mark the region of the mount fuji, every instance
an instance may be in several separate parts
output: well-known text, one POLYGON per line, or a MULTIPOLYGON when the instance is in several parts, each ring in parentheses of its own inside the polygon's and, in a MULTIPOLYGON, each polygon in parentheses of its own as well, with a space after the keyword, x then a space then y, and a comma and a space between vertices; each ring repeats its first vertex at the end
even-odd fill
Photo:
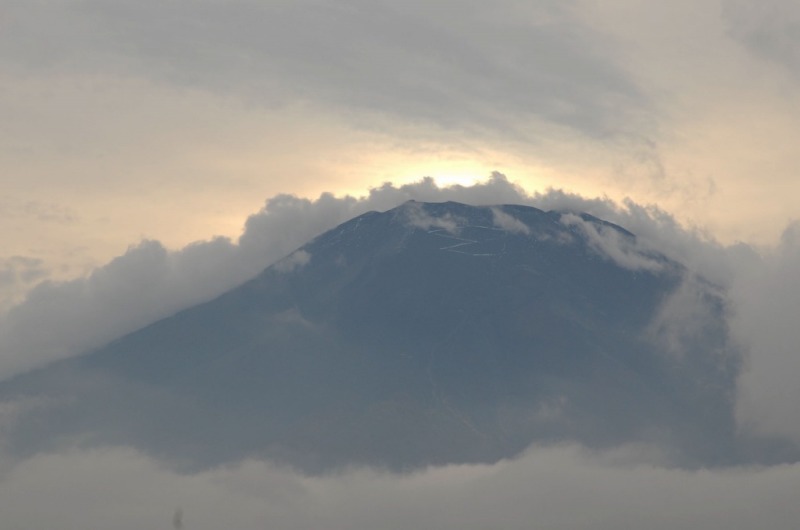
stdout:
POLYGON ((265 457, 312 472, 360 463, 404 470, 445 463, 492 462, 517 455, 530 445, 572 441, 594 449, 632 443, 658 444, 670 460, 682 465, 722 463, 739 459, 732 398, 741 361, 725 327, 725 301, 713 284, 692 276, 684 266, 641 244, 633 233, 587 214, 541 210, 517 205, 482 206, 410 202, 385 212, 368 212, 324 233, 242 285, 214 299, 182 311, 81 356, 53 363, 0 384, 0 399, 36 402, 35 411, 17 422, 8 437, 8 451, 26 455, 66 444, 81 447, 128 445, 191 470, 251 457, 265 457), (671 321, 669 309, 687 293, 704 304, 705 318, 691 325, 671 321))

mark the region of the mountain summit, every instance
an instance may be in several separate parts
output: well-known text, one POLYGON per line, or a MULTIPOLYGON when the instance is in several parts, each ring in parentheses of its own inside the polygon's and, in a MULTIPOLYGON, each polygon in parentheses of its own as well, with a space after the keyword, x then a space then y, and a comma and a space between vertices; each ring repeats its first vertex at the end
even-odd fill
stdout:
POLYGON ((188 309, 80 357, 53 364, 0 385, 2 399, 37 398, 42 407, 15 426, 11 444, 17 452, 37 451, 50 444, 126 444, 196 469, 249 456, 269 457, 313 472, 356 462, 405 469, 432 464, 493 461, 517 454, 530 444, 572 441, 599 448, 630 442, 659 443, 681 462, 708 462, 731 457, 734 427, 731 398, 739 359, 729 352, 722 302, 709 284, 695 280, 690 288, 712 311, 693 333, 680 335, 665 310, 688 288, 686 268, 654 251, 641 248, 633 233, 583 213, 549 212, 518 205, 478 207, 455 203, 409 202, 386 212, 368 212, 324 233, 245 284, 213 300, 188 309))

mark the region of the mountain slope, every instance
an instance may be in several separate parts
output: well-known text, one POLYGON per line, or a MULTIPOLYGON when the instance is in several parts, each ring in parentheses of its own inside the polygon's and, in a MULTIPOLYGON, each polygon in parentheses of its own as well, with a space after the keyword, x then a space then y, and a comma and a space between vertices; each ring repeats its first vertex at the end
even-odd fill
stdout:
POLYGON ((710 288, 705 294, 714 312, 698 337, 685 344, 679 357, 656 339, 661 307, 686 280, 683 267, 655 253, 642 250, 631 233, 590 216, 547 212, 524 206, 476 207, 453 203, 431 204, 410 202, 385 213, 369 212, 325 233, 243 285, 211 301, 189 309, 122 338, 97 351, 19 377, 0 387, 3 398, 35 400, 38 411, 17 422, 11 438, 12 450, 29 453, 54 444, 129 444, 189 467, 202 467, 249 456, 268 456, 312 471, 359 462, 405 469, 433 463, 491 461, 516 454, 531 443, 574 440, 595 448, 636 441, 659 442, 670 448, 681 462, 707 462, 729 458, 734 450, 731 398, 739 360, 729 350, 721 303, 710 288))

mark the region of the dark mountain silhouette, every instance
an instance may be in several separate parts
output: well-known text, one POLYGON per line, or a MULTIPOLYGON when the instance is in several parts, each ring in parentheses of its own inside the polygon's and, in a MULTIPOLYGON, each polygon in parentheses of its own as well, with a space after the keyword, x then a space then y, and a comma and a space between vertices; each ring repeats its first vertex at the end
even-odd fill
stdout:
POLYGON ((640 249, 633 234, 593 217, 518 206, 476 207, 453 203, 431 204, 410 202, 385 213, 366 213, 320 236, 252 280, 215 299, 155 323, 91 353, 37 370, 0 385, 2 399, 26 399, 36 410, 18 421, 8 439, 11 452, 30 453, 67 443, 80 445, 127 444, 188 468, 199 468, 251 456, 266 456, 313 472, 359 462, 401 469, 451 462, 488 462, 517 454, 531 444, 576 441, 596 449, 629 442, 654 442, 666 449, 674 461, 687 465, 720 463, 736 458, 732 397, 739 360, 729 347, 722 302, 706 282, 694 282, 710 310, 700 332, 681 342, 681 352, 672 351, 657 333, 661 307, 680 289, 688 275, 682 266, 658 254, 640 249))

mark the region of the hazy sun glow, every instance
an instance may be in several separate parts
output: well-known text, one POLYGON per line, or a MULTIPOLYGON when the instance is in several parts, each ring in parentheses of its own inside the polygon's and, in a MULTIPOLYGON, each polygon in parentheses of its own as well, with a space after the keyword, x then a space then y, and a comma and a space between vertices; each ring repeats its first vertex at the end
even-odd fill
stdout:
POLYGON ((435 145, 427 146, 423 151, 410 151, 387 145, 360 156, 357 164, 351 164, 328 168, 330 175, 340 175, 334 179, 342 183, 339 187, 331 187, 329 182, 315 182, 315 187, 302 190, 301 195, 312 197, 324 191, 335 191, 337 195, 342 194, 362 196, 371 188, 389 182, 399 186, 416 182, 425 177, 431 177, 438 187, 470 186, 488 179, 495 172, 504 173, 511 180, 520 183, 528 192, 541 191, 559 182, 559 176, 550 168, 529 159, 524 160, 510 153, 486 149, 478 151, 460 150, 435 145), (328 186, 318 190, 319 185, 328 186))
POLYGON ((479 162, 466 160, 457 163, 439 162, 431 164, 410 164, 406 167, 398 171, 397 182, 403 184, 417 181, 422 177, 431 177, 439 187, 447 187, 455 185, 469 186, 486 179, 492 170, 479 162))

